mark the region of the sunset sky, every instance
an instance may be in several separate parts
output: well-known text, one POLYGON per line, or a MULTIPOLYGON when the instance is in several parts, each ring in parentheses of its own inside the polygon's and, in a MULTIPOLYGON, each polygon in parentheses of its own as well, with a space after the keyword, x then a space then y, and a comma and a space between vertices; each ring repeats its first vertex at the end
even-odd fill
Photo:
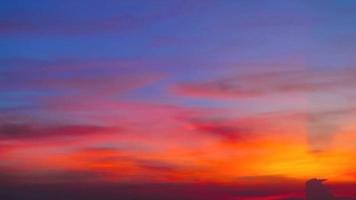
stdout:
POLYGON ((138 193, 144 197, 146 193, 163 193, 191 185, 201 193, 207 192, 212 199, 236 199, 267 200, 300 197, 301 193, 290 188, 302 186, 305 181, 314 177, 328 179, 336 194, 347 196, 356 194, 356 154, 356 0, 271 1, 245 0, 218 1, 204 0, 179 1, 167 0, 158 1, 68 0, 55 1, 45 0, 0 0, 0 185, 67 185, 71 184, 120 185, 133 185, 142 187, 138 193), (170 188, 159 190, 153 188, 157 183, 170 188), (214 192, 206 188, 215 188, 214 192))

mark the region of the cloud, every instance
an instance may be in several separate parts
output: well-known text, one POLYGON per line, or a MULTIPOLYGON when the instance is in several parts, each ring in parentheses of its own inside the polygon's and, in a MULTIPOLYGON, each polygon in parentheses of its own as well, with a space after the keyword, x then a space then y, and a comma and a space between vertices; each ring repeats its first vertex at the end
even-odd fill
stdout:
POLYGON ((155 160, 139 160, 139 159, 135 161, 137 165, 141 168, 149 171, 168 172, 176 172, 179 168, 179 167, 173 164, 161 161, 155 160))
POLYGON ((181 199, 190 200, 210 200, 219 199, 223 200, 238 199, 251 199, 256 200, 264 198, 267 199, 275 199, 282 195, 284 196, 289 195, 283 189, 277 190, 273 194, 257 195, 253 193, 248 194, 246 190, 244 193, 243 189, 236 188, 229 186, 205 183, 199 184, 136 184, 132 185, 118 184, 90 184, 75 184, 65 185, 61 184, 49 185, 32 185, 20 186, 5 188, 9 189, 2 192, 4 195, 14 197, 10 199, 34 199, 38 200, 51 199, 56 199, 60 200, 65 199, 76 199, 80 200, 84 199, 88 200, 101 199, 111 200, 118 199, 153 200, 162 200, 166 199, 177 200, 181 199), (40 189, 41 193, 38 192, 40 189))
MULTIPOLYGON (((6 186, 11 185, 25 185, 29 184, 34 185, 59 184, 63 184, 63 183, 67 184, 74 183, 76 184, 81 183, 92 183, 96 181, 102 181, 102 175, 95 171, 91 171, 83 169, 81 170, 70 169, 64 170, 52 170, 48 169, 40 172, 30 172, 27 170, 21 170, 3 167, 0 166, 1 171, 0 174, 0 185, 6 186)), ((1 191, 0 194, 1 197, 1 191)))
MULTIPOLYGON (((302 113, 305 119, 308 136, 308 140, 311 151, 317 152, 326 149, 331 144, 333 137, 348 120, 354 111, 353 98, 355 94, 354 88, 356 85, 356 71, 352 69, 344 69, 340 70, 320 70, 310 71, 292 70, 269 72, 261 72, 232 76, 221 77, 214 80, 178 84, 172 89, 179 95, 207 99, 233 99, 254 98, 263 102, 266 96, 273 95, 303 94, 308 104, 304 111, 294 111, 292 110, 286 111, 292 113, 302 113)), ((224 127, 211 127, 206 125, 200 128, 226 136, 234 137, 234 132, 238 134, 240 130, 224 127)))
POLYGON ((46 125, 35 124, 16 123, 2 123, 0 126, 0 139, 5 140, 33 140, 55 138, 69 138, 81 136, 85 136, 99 134, 111 134, 116 132, 120 129, 117 128, 97 126, 93 125, 46 125))
POLYGON ((245 140, 251 132, 251 128, 249 126, 245 125, 239 124, 239 122, 232 122, 228 120, 221 120, 197 119, 195 120, 191 120, 189 123, 190 128, 195 131, 215 137, 222 140, 222 141, 229 142, 236 142, 241 140, 245 140))
MULTIPOLYGON (((129 9, 121 10, 128 6, 128 3, 109 1, 98 3, 84 1, 78 4, 70 2, 62 2, 59 6, 55 3, 48 4, 44 3, 43 6, 54 6, 50 9, 41 9, 41 6, 37 8, 35 13, 26 7, 16 6, 8 15, 7 13, 0 19, 0 34, 10 34, 61 35, 67 36, 105 34, 115 34, 126 33, 143 29, 171 18, 194 11, 198 8, 201 9, 201 4, 186 2, 157 2, 153 4, 142 5, 145 9, 138 8, 141 13, 134 11, 137 7, 137 3, 129 3, 129 9), (155 9, 151 9, 153 5, 155 9), (80 17, 77 13, 81 13, 80 17), (90 9, 95 7, 95 10, 90 9), (97 12, 100 10, 104 12, 97 12), (86 4, 83 6, 77 6, 86 4)), ((205 2, 205 6, 211 3, 205 2)), ((146 3, 140 2, 141 5, 146 3)))
MULTIPOLYGON (((308 145, 309 151, 312 153, 320 153, 328 150, 332 148, 335 137, 338 134, 342 134, 346 133, 344 128, 348 126, 353 123, 356 115, 356 107, 352 103, 343 105, 334 103, 333 107, 321 108, 317 105, 314 107, 312 105, 317 103, 317 101, 314 101, 307 107, 303 109, 293 110, 288 110, 281 112, 275 112, 265 113, 266 117, 272 119, 268 126, 273 126, 279 123, 272 123, 275 122, 288 121, 289 129, 292 122, 298 122, 302 123, 303 127, 303 132, 297 132, 303 134, 305 130, 306 136, 306 141, 308 145)), ((297 133, 296 129, 291 130, 295 133, 297 133)))
MULTIPOLYGON (((112 147, 92 147, 88 148, 84 148, 74 152, 72 155, 79 160, 84 158, 83 162, 88 162, 94 165, 106 164, 110 164, 113 168, 120 167, 120 165, 127 165, 133 168, 138 168, 141 170, 137 173, 148 173, 146 174, 153 173, 158 174, 164 172, 177 172, 177 170, 181 168, 172 163, 157 159, 151 159, 129 152, 131 150, 112 147)), ((116 172, 112 172, 115 174, 116 172)))
POLYGON ((7 67, 0 69, 1 74, 0 85, 0 91, 7 92, 11 92, 15 90, 21 92, 47 92, 60 94, 67 93, 72 96, 83 95, 87 96, 104 95, 116 95, 132 89, 138 88, 158 80, 162 78, 162 74, 146 72, 145 74, 135 72, 130 68, 133 66, 142 65, 146 65, 145 61, 133 60, 83 60, 79 59, 75 60, 58 60, 50 61, 27 59, 10 59, 6 60, 0 60, 0 63, 7 67))
POLYGON ((308 135, 308 140, 311 152, 319 152, 329 148, 331 144, 336 133, 341 132, 343 125, 350 123, 355 116, 356 112, 355 106, 338 106, 340 107, 329 109, 324 109, 320 111, 314 111, 306 112, 307 127, 308 135))
POLYGON ((291 70, 287 71, 267 72, 261 72, 250 74, 223 77, 212 80, 198 82, 184 83, 174 86, 173 91, 184 96, 189 96, 201 98, 236 98, 257 97, 274 94, 305 93, 332 91, 336 89, 352 89, 356 84, 356 70, 322 71, 306 71, 291 70))
POLYGON ((0 34, 14 34, 19 33, 26 34, 30 33, 35 34, 67 35, 81 35, 109 33, 117 33, 134 30, 145 27, 144 26, 157 20, 152 17, 150 18, 146 18, 123 14, 110 17, 93 19, 81 19, 73 18, 69 19, 47 13, 45 17, 33 12, 31 16, 29 13, 20 13, 22 14, 11 18, 3 18, 0 22, 0 34))

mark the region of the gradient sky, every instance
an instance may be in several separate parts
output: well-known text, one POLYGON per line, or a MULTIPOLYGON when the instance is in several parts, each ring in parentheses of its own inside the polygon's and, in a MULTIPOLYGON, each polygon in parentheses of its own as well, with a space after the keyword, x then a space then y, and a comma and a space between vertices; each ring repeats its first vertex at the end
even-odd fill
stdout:
MULTIPOLYGON (((340 184, 356 184, 356 65, 356 1, 348 0, 276 1, 210 1, 161 1, 63 0, 59 1, 39 0, 0 0, 0 182, 4 184, 71 183, 75 182, 131 184, 146 183, 242 185, 254 189, 273 183, 293 184, 314 177, 325 178, 340 184)), ((246 199, 270 199, 257 192, 250 192, 252 196, 246 199)), ((235 199, 217 194, 222 199, 235 199)))

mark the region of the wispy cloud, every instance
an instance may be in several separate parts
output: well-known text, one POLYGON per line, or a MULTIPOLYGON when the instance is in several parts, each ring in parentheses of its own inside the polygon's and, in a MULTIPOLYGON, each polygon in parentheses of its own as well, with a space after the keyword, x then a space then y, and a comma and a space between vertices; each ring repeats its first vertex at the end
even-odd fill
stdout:
POLYGON ((243 141, 249 137, 251 137, 251 127, 245 124, 245 125, 242 124, 236 121, 232 122, 228 120, 208 120, 210 119, 203 120, 199 120, 195 119, 197 120, 191 120, 189 124, 189 127, 193 130, 201 134, 206 134, 216 138, 220 139, 225 142, 239 142, 243 141))
POLYGON ((112 127, 104 127, 92 125, 50 125, 30 124, 2 123, 0 126, 0 138, 3 140, 33 140, 33 141, 41 139, 56 138, 68 138, 84 136, 99 134, 111 134, 116 132, 120 129, 112 127))
MULTIPOLYGON (((118 2, 109 1, 101 3, 83 1, 79 1, 81 5, 84 4, 87 6, 79 6, 75 3, 73 4, 66 2, 65 5, 70 4, 70 8, 63 9, 61 5, 52 4, 55 8, 50 12, 40 9, 35 12, 25 7, 15 7, 10 15, 4 15, 0 21, 0 34, 21 34, 52 35, 63 35, 67 36, 105 34, 117 34, 140 30, 144 29, 161 22, 190 12, 194 9, 201 8, 202 4, 194 2, 157 2, 154 4, 156 9, 149 8, 153 5, 142 2, 140 4, 146 5, 148 9, 140 9, 140 14, 130 9, 137 7, 136 3, 118 2), (91 8, 95 8, 94 12, 90 9, 87 10, 82 8, 91 8), (99 9, 106 12, 98 14, 99 9), (82 13, 81 17, 77 16, 78 12, 82 13), (124 6, 129 10, 122 10, 124 6), (68 17, 72 15, 76 17, 68 17)), ((212 4, 208 0, 205 6, 212 4)))
POLYGON ((351 69, 347 70, 327 71, 291 71, 261 72, 252 74, 240 75, 235 76, 231 75, 211 80, 179 84, 173 88, 173 91, 181 95, 202 98, 237 98, 256 97, 277 94, 302 93, 333 91, 337 89, 352 89, 356 84, 356 72, 351 69))
POLYGON ((132 62, 128 62, 117 60, 110 61, 104 60, 96 60, 92 61, 88 60, 59 60, 53 61, 29 60, 26 59, 22 60, 1 60, 5 66, 11 66, 11 68, 0 69, 2 76, 0 80, 0 91, 6 92, 16 90, 20 92, 32 91, 43 92, 57 92, 60 94, 66 94, 75 96, 80 95, 87 95, 91 96, 98 95, 116 95, 132 89, 140 87, 155 81, 161 78, 163 74, 148 73, 144 75, 140 73, 136 73, 129 69, 126 65, 132 65, 132 62), (104 70, 101 67, 106 66, 104 70))
POLYGON ((37 13, 20 13, 22 15, 0 20, 0 34, 19 34, 56 35, 72 35, 70 36, 82 35, 109 34, 116 34, 144 28, 148 25, 158 20, 159 18, 155 16, 147 17, 139 17, 132 15, 124 14, 98 19, 70 19, 59 16, 48 14, 44 17, 37 13))

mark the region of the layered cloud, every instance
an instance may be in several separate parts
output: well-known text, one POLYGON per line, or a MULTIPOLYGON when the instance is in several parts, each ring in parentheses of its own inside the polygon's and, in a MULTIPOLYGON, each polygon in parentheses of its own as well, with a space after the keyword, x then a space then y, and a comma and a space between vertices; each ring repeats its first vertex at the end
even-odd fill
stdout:
MULTIPOLYGON (((139 16, 128 13, 119 13, 107 15, 103 15, 93 19, 90 12, 86 13, 80 18, 69 18, 61 13, 62 8, 58 6, 54 13, 40 12, 34 12, 26 8, 17 8, 11 16, 4 17, 0 22, 0 34, 24 34, 57 35, 69 35, 73 36, 78 35, 92 35, 106 33, 117 34, 143 28, 147 25, 152 23, 160 19, 160 16, 165 15, 165 13, 152 14, 148 13, 143 16, 139 16), (47 17, 43 17, 44 14, 47 17)), ((94 5, 99 9, 105 7, 105 5, 94 5)), ((72 15, 77 15, 73 10, 67 10, 67 12, 73 12, 72 15)), ((73 3, 72 7, 77 7, 73 3)), ((81 2, 83 4, 89 2, 81 2)))
POLYGON ((5 91, 9 91, 16 90, 22 92, 47 92, 52 93, 56 92, 61 93, 66 92, 70 95, 107 95, 112 95, 121 93, 144 85, 151 82, 159 79, 163 75, 159 74, 147 74, 143 75, 127 70, 127 63, 118 61, 101 61, 95 60, 91 62, 80 60, 70 60, 66 61, 61 60, 55 61, 26 60, 21 61, 2 60, 3 65, 12 67, 1 69, 2 73, 1 84, 0 90, 5 91), (103 65, 107 67, 106 70, 102 70, 103 65), (121 68, 121 72, 117 71, 121 68))
MULTIPOLYGON (((52 12, 40 9, 35 12, 31 8, 24 5, 13 6, 10 14, 5 11, 4 16, 0 22, 0 34, 20 34, 53 35, 75 36, 80 35, 113 34, 129 33, 133 31, 141 31, 153 25, 187 13, 193 9, 200 8, 201 4, 190 2, 157 2, 153 5, 144 3, 146 8, 140 10, 140 14, 137 14, 133 8, 139 7, 136 3, 118 2, 109 1, 104 3, 100 3, 83 1, 79 1, 75 3, 69 2, 63 3, 69 7, 53 3, 50 7, 52 12), (104 12, 97 15, 99 10, 104 12), (81 12, 81 16, 77 16, 79 11, 81 12), (87 8, 83 13, 83 7, 87 8), (112 9, 118 7, 120 9, 112 9), (87 6, 80 6, 84 4, 87 6)), ((51 4, 45 3, 36 6, 47 6, 51 4)), ((206 5, 210 5, 212 2, 206 2, 206 5)))
POLYGON ((296 184, 291 181, 296 188, 292 188, 291 185, 285 186, 287 185, 280 184, 270 187, 265 188, 261 185, 254 188, 250 187, 232 186, 205 183, 199 184, 146 184, 124 185, 117 184, 115 185, 108 184, 104 185, 93 185, 87 184, 81 185, 67 185, 59 184, 42 186, 40 195, 36 192, 39 188, 36 186, 27 186, 26 189, 19 187, 11 188, 1 193, 5 196, 12 196, 20 199, 23 197, 37 199, 41 200, 50 198, 57 194, 64 198, 86 199, 90 200, 93 199, 104 198, 109 200, 113 200, 118 198, 129 199, 155 199, 159 200, 168 199, 176 200, 180 199, 195 200, 212 200, 218 198, 224 200, 237 199, 252 199, 256 200, 267 199, 279 199, 291 197, 298 197, 302 195, 302 184, 298 183, 296 184), (23 193, 17 194, 13 191, 16 189, 21 189, 23 193))
POLYGON ((207 98, 234 98, 257 97, 266 95, 281 94, 300 92, 304 93, 323 92, 329 92, 342 89, 352 89, 356 84, 355 78, 356 74, 354 70, 350 69, 348 70, 326 71, 283 71, 248 74, 232 76, 230 75, 212 80, 187 83, 183 83, 173 88, 177 93, 188 96, 207 98))
MULTIPOLYGON (((173 91, 177 94, 187 97, 201 98, 206 100, 217 99, 244 100, 247 98, 252 100, 267 101, 269 99, 278 99, 278 101, 288 100, 288 96, 292 95, 304 99, 305 103, 303 110, 297 109, 286 111, 291 113, 295 112, 305 116, 310 147, 314 151, 323 150, 329 146, 333 137, 340 129, 353 115, 355 106, 352 102, 355 95, 354 88, 356 84, 355 80, 356 74, 353 69, 342 69, 338 70, 316 70, 304 71, 298 70, 294 71, 290 70, 270 72, 258 72, 233 76, 231 75, 206 81, 183 83, 174 87, 173 91)), ((267 105, 261 107, 267 107, 267 105)))
POLYGON ((117 132, 121 129, 111 127, 103 127, 92 125, 77 125, 73 124, 73 125, 68 124, 62 125, 48 125, 34 124, 12 123, 2 123, 0 126, 0 136, 1 140, 36 140, 52 138, 67 138, 85 136, 96 134, 105 134, 117 132))
MULTIPOLYGON (((217 199, 282 200, 301 199, 304 181, 312 177, 326 178, 340 182, 355 182, 355 120, 356 74, 353 53, 353 20, 350 3, 314 3, 282 1, 277 4, 249 1, 214 1, 165 1, 155 2, 119 1, 39 1, 28 2, 8 1, 0 7, 0 32, 1 38, 0 57, 0 186, 8 184, 10 193, 0 189, 0 198, 6 199, 15 194, 15 199, 57 199, 49 195, 55 190, 68 199, 217 199), (19 188, 22 184, 32 185, 35 189, 19 188)), ((346 193, 338 195, 348 197, 352 189, 341 185, 337 190, 346 193)))

